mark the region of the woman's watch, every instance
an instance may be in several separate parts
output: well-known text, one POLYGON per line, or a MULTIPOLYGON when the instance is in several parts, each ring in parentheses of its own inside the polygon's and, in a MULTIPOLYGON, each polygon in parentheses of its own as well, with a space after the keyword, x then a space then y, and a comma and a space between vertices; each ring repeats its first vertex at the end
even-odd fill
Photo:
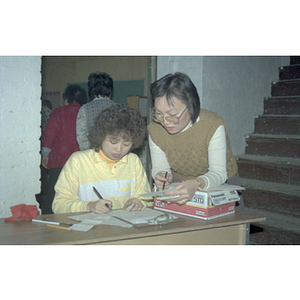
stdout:
POLYGON ((201 190, 201 182, 199 178, 194 178, 198 183, 198 188, 196 189, 201 190))

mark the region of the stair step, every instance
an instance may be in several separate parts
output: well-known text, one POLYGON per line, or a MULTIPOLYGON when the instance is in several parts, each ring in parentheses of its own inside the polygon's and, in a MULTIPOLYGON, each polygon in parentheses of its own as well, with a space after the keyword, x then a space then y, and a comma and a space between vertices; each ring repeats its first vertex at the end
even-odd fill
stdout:
POLYGON ((242 155, 237 157, 238 168, 240 177, 249 179, 288 184, 296 185, 300 183, 300 158, 273 157, 266 156, 250 155, 242 155))
POLYGON ((268 211, 272 211, 277 213, 300 217, 300 186, 296 185, 292 185, 279 183, 268 182, 264 181, 241 178, 241 184, 247 189, 242 192, 244 200, 245 206, 246 207, 254 209, 262 209, 268 211))
POLYGON ((295 79, 291 80, 283 80, 275 82, 272 82, 271 89, 271 95, 274 96, 295 96, 300 95, 300 79, 295 79))
POLYGON ((281 115, 295 115, 300 114, 300 96, 279 96, 277 97, 268 97, 264 98, 264 115, 268 114, 281 115))
POLYGON ((274 164, 278 163, 279 164, 295 165, 300 167, 300 158, 285 157, 269 156, 251 155, 246 154, 242 154, 242 155, 237 156, 238 161, 240 159, 251 160, 259 162, 265 162, 274 164))
POLYGON ((254 189, 268 192, 277 193, 288 196, 292 197, 296 197, 300 199, 300 187, 299 185, 295 185, 276 183, 263 181, 259 180, 255 180, 243 178, 241 178, 241 182, 242 186, 246 187, 246 189, 250 189, 250 188, 254 189))
POLYGON ((254 133, 263 134, 276 134, 295 135, 299 135, 300 133, 300 116, 296 115, 283 115, 285 116, 277 115, 262 115, 264 116, 260 116, 255 119, 255 128, 254 133))
POLYGON ((290 63, 291 65, 300 64, 300 56, 290 56, 290 63))
POLYGON ((279 78, 280 80, 284 80, 300 78, 300 65, 298 64, 296 65, 292 65, 281 67, 279 69, 279 78))
POLYGON ((245 150, 245 154, 260 155, 264 156, 287 157, 293 157, 295 158, 300 157, 300 135, 286 135, 264 134, 251 134, 246 137, 246 143, 247 145, 245 150))

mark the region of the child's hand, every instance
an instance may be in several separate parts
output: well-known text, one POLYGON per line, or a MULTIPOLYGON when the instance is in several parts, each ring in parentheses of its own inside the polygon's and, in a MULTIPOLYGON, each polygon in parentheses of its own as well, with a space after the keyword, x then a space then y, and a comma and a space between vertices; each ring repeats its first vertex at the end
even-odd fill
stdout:
POLYGON ((159 191, 163 189, 164 182, 165 184, 164 189, 168 189, 170 184, 173 180, 173 175, 170 173, 168 173, 166 179, 165 177, 165 173, 160 173, 156 175, 155 180, 155 184, 159 191))
POLYGON ((87 208, 88 211, 93 212, 99 214, 104 214, 110 212, 112 208, 112 202, 108 200, 102 199, 97 201, 91 202, 89 202, 87 208))
POLYGON ((130 212, 131 211, 140 211, 145 209, 145 207, 143 203, 138 199, 136 198, 132 198, 128 200, 125 204, 123 208, 123 210, 126 210, 126 208, 133 204, 135 205, 131 208, 130 212))

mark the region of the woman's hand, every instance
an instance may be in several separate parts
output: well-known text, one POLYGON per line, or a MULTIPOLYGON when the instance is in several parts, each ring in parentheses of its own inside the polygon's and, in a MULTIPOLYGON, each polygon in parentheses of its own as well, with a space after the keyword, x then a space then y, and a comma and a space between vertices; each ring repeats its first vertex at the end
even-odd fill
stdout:
POLYGON ((170 184, 173 180, 173 175, 170 173, 167 174, 167 177, 165 177, 165 173, 160 173, 156 175, 155 180, 155 184, 158 190, 162 190, 163 188, 164 182, 165 184, 164 189, 168 189, 170 184))
POLYGON ((108 200, 103 199, 99 199, 101 200, 90 202, 88 203, 87 208, 88 211, 91 212, 99 214, 104 214, 110 212, 112 208, 112 202, 108 200))
POLYGON ((125 204, 123 208, 123 210, 124 210, 128 209, 126 208, 133 204, 133 206, 130 211, 140 211, 145 209, 145 207, 143 203, 139 199, 135 198, 132 198, 128 200, 125 204))
POLYGON ((192 179, 191 179, 183 182, 176 186, 176 190, 171 192, 167 192, 166 191, 165 196, 172 195, 180 195, 180 198, 168 199, 168 202, 175 202, 181 205, 184 204, 192 199, 194 195, 198 188, 199 184, 196 180, 192 179))

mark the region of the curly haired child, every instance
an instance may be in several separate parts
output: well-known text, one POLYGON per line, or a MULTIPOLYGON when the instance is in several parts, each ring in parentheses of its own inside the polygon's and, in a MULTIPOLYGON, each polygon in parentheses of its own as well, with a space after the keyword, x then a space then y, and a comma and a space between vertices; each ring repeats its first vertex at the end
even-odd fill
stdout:
POLYGON ((131 108, 125 104, 118 104, 104 110, 98 115, 94 124, 89 133, 90 144, 92 149, 76 152, 69 158, 62 171, 55 187, 56 194, 52 206, 54 213, 85 212, 106 213, 113 209, 124 209, 133 204, 132 211, 138 210, 142 210, 147 206, 151 206, 153 202, 143 201, 139 195, 150 191, 150 187, 146 173, 138 156, 130 151, 142 145, 145 139, 146 133, 146 125, 144 120, 138 110, 131 108), (101 195, 102 200, 94 193, 94 186, 101 195))

